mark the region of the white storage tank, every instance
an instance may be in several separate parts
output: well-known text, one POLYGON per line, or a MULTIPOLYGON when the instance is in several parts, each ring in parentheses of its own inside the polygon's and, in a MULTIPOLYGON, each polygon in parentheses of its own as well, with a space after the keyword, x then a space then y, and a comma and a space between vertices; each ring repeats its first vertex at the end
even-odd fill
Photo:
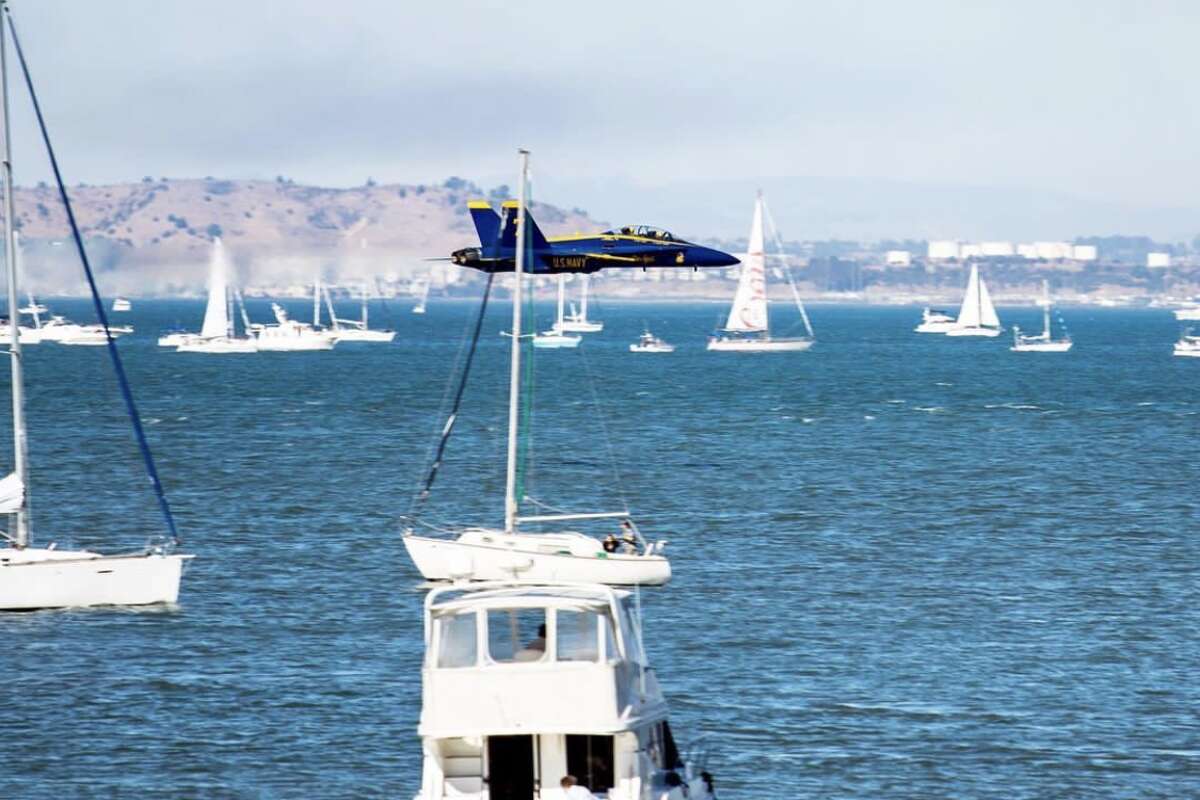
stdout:
POLYGON ((1152 268, 1166 268, 1170 266, 1170 254, 1163 252, 1151 252, 1147 254, 1147 267, 1152 268))
POLYGON ((1014 254, 1014 245, 1010 242, 1006 242, 995 241, 991 242, 984 242, 980 245, 983 255, 991 257, 1012 257, 1014 254))
POLYGON ((1098 257, 1097 247, 1093 245, 1074 245, 1072 252, 1072 260, 1086 262, 1096 261, 1098 257))
POLYGON ((885 263, 890 266, 911 266, 912 257, 910 253, 906 251, 892 250, 886 252, 885 259, 885 263))
POLYGON ((956 259, 960 255, 958 242, 949 240, 928 241, 927 252, 928 258, 933 260, 956 259))

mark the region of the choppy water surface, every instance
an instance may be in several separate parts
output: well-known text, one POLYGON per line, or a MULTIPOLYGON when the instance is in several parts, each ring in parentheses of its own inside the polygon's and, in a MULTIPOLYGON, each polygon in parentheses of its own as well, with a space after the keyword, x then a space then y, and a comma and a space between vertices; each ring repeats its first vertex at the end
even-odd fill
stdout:
MULTIPOLYGON (((1065 311, 1079 344, 1069 355, 1010 354, 1007 340, 973 341, 914 335, 915 309, 813 308, 820 344, 808 354, 756 356, 705 353, 717 305, 600 307, 607 329, 576 352, 538 352, 530 493, 559 508, 612 508, 625 493, 651 536, 670 538, 677 578, 666 591, 644 592, 648 649, 669 694, 680 739, 714 738, 714 768, 723 797, 1181 798, 1200 794, 1196 464, 1200 362, 1170 357, 1177 330, 1167 311, 1065 311), (627 353, 644 320, 680 349, 672 356, 627 353)), ((425 457, 472 304, 435 302, 423 318, 392 306, 396 344, 343 346, 333 353, 208 357, 159 352, 151 335, 179 320, 198 324, 200 302, 136 303, 137 334, 120 342, 189 549, 196 553, 178 610, 49 612, 0 616, 0 798, 342 798, 411 796, 419 786, 421 595, 397 534, 425 457)), ((41 345, 27 354, 37 535, 109 550, 136 546, 160 529, 102 350, 41 345)), ((489 522, 500 516, 506 368, 503 303, 491 315, 461 424, 427 513, 435 520, 489 522)), ((1038 327, 1037 309, 1001 311, 1006 322, 1038 327)), ((81 303, 56 304, 80 320, 90 318, 81 303)))

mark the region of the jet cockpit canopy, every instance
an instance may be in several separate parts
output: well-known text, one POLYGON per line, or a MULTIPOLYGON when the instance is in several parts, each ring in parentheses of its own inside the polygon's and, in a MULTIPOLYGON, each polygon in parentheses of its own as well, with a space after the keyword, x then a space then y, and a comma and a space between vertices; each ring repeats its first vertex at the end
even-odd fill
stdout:
POLYGON ((605 234, 610 235, 620 235, 633 236, 664 241, 681 241, 672 234, 665 230, 645 225, 629 225, 617 229, 606 231, 605 234))

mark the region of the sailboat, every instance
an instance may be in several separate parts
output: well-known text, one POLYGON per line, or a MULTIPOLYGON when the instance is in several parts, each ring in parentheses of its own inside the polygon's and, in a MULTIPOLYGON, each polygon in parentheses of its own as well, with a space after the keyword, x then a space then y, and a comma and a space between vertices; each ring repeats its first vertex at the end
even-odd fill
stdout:
POLYGON ((557 277, 557 309, 555 325, 548 331, 536 334, 533 338, 532 343, 535 348, 545 349, 574 348, 578 346, 581 341, 582 337, 566 333, 564 314, 565 298, 565 275, 560 273, 557 277))
MULTIPOLYGON (((528 338, 522 327, 523 272, 526 255, 526 188, 528 176, 528 152, 521 151, 519 194, 516 216, 516 248, 514 272, 506 474, 503 528, 468 527, 452 539, 418 534, 410 525, 402 537, 407 551, 423 577, 429 580, 483 580, 574 581, 621 585, 662 585, 671 578, 670 563, 661 551, 665 542, 646 543, 627 512, 564 513, 521 515, 517 484, 521 428, 520 398, 522 378, 521 361, 522 340, 528 338), (597 539, 579 532, 525 533, 520 528, 525 524, 599 520, 620 520, 623 534, 631 541, 625 552, 608 551, 597 539)), ((451 431, 457 412, 454 408, 442 432, 442 447, 451 431)), ((434 468, 440 463, 440 449, 434 468)))
MULTIPOLYGON (((140 424, 114 341, 106 339, 152 484, 156 490, 173 542, 126 554, 105 556, 92 551, 57 549, 53 543, 40 548, 33 545, 29 498, 29 476, 22 347, 22 339, 17 328, 10 328, 10 365, 14 441, 13 472, 0 481, 0 513, 9 515, 11 526, 0 537, 8 544, 0 549, 0 611, 113 605, 138 605, 176 602, 184 563, 193 556, 171 552, 175 542, 174 525, 140 424)), ((8 281, 7 298, 10 320, 19 316, 17 253, 13 190, 7 82, 6 33, 0 27, 0 77, 5 155, 2 167, 4 186, 4 247, 8 281)), ((55 177, 92 292, 93 302, 103 330, 107 321, 56 160, 35 97, 34 104, 55 177)), ((25 64, 7 6, 0 9, 0 26, 7 19, 23 70, 25 64)), ((26 71, 26 84, 33 90, 26 71)))
POLYGON ((1048 288, 1048 281, 1043 280, 1043 295, 1039 304, 1043 306, 1044 323, 1043 332, 1038 335, 1025 335, 1021 334, 1019 327, 1014 326, 1014 344, 1010 349, 1015 352, 1066 352, 1071 349, 1073 342, 1064 329, 1064 338, 1057 340, 1052 339, 1051 328, 1051 310, 1052 306, 1048 288))
POLYGON ((570 313, 565 318, 561 326, 561 331, 577 333, 590 333, 601 332, 604 326, 603 322, 588 319, 588 308, 590 277, 587 273, 581 275, 581 289, 580 310, 576 309, 574 302, 570 302, 570 313))
POLYGON ((972 336, 993 337, 998 336, 1002 329, 985 283, 979 276, 977 264, 972 264, 968 285, 955 325, 945 332, 946 336, 959 337, 972 336))
POLYGON ((425 314, 430 290, 430 281, 426 279, 420 282, 420 287, 417 304, 412 309, 412 313, 417 314, 425 314))
POLYGON ((766 259, 764 235, 764 217, 767 213, 763 196, 760 191, 756 199, 747 255, 743 260, 737 289, 725 327, 708 341, 707 349, 711 351, 744 352, 792 352, 809 350, 815 342, 812 329, 797 290, 789 275, 789 285, 807 331, 807 336, 795 338, 773 337, 769 332, 766 259))
POLYGON ((112 304, 112 310, 115 312, 128 312, 132 311, 132 305, 131 301, 125 298, 117 297, 112 304))
POLYGON ((255 353, 258 349, 254 339, 248 337, 235 337, 235 325, 232 310, 233 297, 227 279, 227 263, 220 237, 214 237, 211 260, 206 310, 200 333, 181 342, 176 351, 181 353, 234 354, 255 353))
POLYGON ((333 326, 337 333, 338 342, 360 342, 387 343, 393 341, 396 335, 395 331, 389 329, 375 330, 370 329, 368 323, 368 304, 369 300, 367 288, 365 284, 362 288, 361 303, 361 315, 359 320, 336 318, 329 291, 325 288, 325 296, 333 326))

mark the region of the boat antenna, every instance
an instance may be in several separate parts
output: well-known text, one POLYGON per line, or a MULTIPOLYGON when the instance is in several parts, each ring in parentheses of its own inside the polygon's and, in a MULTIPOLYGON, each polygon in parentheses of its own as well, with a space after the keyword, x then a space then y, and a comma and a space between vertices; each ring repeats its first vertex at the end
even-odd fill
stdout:
MULTIPOLYGON (((8 277, 8 297, 12 386, 12 405, 14 444, 14 472, 20 486, 21 502, 16 512, 16 529, 13 544, 19 549, 28 547, 31 536, 31 522, 28 510, 28 486, 27 437, 24 402, 23 359, 19 328, 20 321, 16 234, 14 228, 14 203, 9 96, 7 74, 7 58, 6 37, 0 28, 0 92, 2 96, 3 134, 4 145, 3 158, 5 255, 8 277)), ((7 3, 2 8, 7 13, 7 3)))
POLYGON ((516 532, 518 511, 517 488, 517 473, 519 421, 520 414, 519 397, 521 378, 520 363, 521 333, 522 277, 525 253, 525 207, 528 178, 529 151, 522 148, 519 152, 520 167, 518 201, 516 216, 516 248, 514 267, 512 342, 506 475, 505 514, 505 532, 510 534, 516 532))
POLYGON ((61 172, 18 35, 12 15, 6 2, 0 5, 7 23, 26 85, 75 244, 86 276, 96 314, 104 330, 107 347, 142 457, 147 475, 157 499, 173 545, 182 543, 159 476, 115 341, 111 333, 108 320, 61 172))

